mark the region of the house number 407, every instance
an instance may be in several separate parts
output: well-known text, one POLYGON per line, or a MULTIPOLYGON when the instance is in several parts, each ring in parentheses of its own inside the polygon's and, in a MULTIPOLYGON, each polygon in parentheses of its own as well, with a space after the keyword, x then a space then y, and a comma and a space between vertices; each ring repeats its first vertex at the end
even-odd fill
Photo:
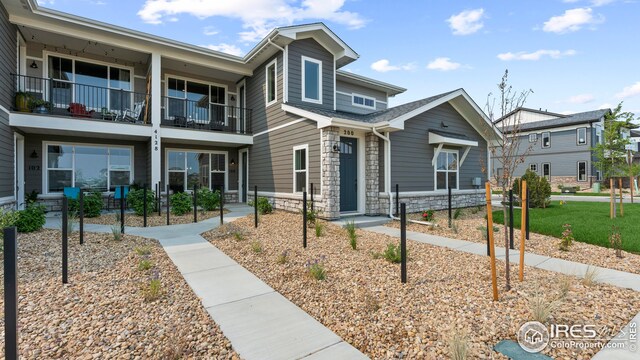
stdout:
POLYGON ((343 130, 343 135, 354 135, 354 131, 352 130, 343 130))

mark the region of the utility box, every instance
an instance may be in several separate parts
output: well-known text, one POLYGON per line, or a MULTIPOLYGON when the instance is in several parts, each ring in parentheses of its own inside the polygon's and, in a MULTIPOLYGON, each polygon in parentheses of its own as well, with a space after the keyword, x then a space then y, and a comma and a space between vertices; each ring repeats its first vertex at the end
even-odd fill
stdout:
POLYGON ((479 188, 481 185, 481 181, 482 181, 480 177, 474 177, 476 178, 472 178, 472 186, 477 187, 479 188))

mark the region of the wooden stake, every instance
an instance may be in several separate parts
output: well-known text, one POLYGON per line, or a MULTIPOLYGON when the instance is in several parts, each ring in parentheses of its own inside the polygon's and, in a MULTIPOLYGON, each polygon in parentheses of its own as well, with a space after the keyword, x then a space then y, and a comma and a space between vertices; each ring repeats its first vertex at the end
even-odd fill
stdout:
MULTIPOLYGON (((494 233, 491 229, 488 233, 489 238, 490 252, 491 274, 492 278, 493 296, 493 301, 498 301, 498 291, 496 269, 495 253, 494 242, 494 233)), ((486 189, 487 216, 488 222, 488 227, 492 228, 493 224, 492 210, 491 203, 491 189, 490 182, 487 181, 485 185, 486 189)))
POLYGON ((620 209, 621 215, 619 216, 623 217, 624 215, 623 198, 622 179, 622 178, 619 178, 619 184, 620 202, 620 209))
POLYGON ((519 275, 519 280, 523 282, 524 276, 524 266, 525 248, 526 226, 526 218, 527 208, 526 204, 528 200, 527 197, 527 182, 522 180, 521 185, 521 227, 520 252, 519 275))

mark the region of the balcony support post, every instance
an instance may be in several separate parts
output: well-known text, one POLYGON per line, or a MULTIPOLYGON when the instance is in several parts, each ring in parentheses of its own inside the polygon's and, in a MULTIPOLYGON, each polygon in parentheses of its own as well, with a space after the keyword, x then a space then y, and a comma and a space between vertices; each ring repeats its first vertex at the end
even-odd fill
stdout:
POLYGON ((151 147, 151 183, 157 183, 162 181, 161 166, 161 137, 162 137, 160 125, 161 121, 161 107, 162 103, 161 98, 161 57, 160 53, 155 52, 151 54, 151 65, 150 69, 151 75, 151 102, 151 122, 153 131, 150 145, 151 147))

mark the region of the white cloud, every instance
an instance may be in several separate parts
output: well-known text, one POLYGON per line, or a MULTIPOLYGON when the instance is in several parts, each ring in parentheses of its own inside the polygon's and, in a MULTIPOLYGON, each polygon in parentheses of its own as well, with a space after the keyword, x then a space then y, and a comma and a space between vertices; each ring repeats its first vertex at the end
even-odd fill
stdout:
POLYGON ((401 70, 412 70, 416 68, 416 66, 414 63, 410 63, 401 65, 390 65, 389 60, 385 59, 381 59, 371 64, 371 69, 380 72, 385 72, 401 70))
POLYGON ((609 109, 614 107, 609 103, 603 103, 605 104, 600 105, 598 109, 609 109))
POLYGON ((635 96, 640 95, 640 81, 639 81, 634 84, 623 88, 623 89, 620 93, 616 94, 617 99, 618 98, 626 98, 635 96))
POLYGON ((217 30, 212 26, 207 26, 203 28, 203 34, 207 36, 211 36, 216 35, 220 32, 217 30))
POLYGON ((592 6, 597 7, 607 5, 615 1, 616 0, 592 0, 591 3, 592 6))
POLYGON ((479 9, 469 10, 462 11, 461 13, 451 16, 447 21, 450 27, 453 31, 453 35, 467 35, 472 34, 476 32, 481 29, 484 25, 482 21, 484 14, 484 9, 480 8, 479 9))
POLYGON ((223 1, 199 0, 147 0, 137 14, 145 22, 153 24, 160 24, 168 18, 181 14, 187 14, 202 19, 216 16, 220 16, 238 19, 242 21, 244 30, 240 35, 243 41, 255 41, 263 37, 269 31, 275 27, 310 20, 326 20, 345 25, 349 28, 356 29, 365 26, 367 21, 358 13, 342 10, 346 0, 245 0, 223 1))
POLYGON ((240 48, 235 45, 223 43, 222 43, 218 45, 199 45, 202 47, 208 48, 208 49, 225 53, 237 56, 242 56, 243 52, 240 48))
POLYGON ((545 32, 564 33, 577 31, 586 25, 594 25, 603 22, 604 20, 603 16, 594 17, 592 8, 576 8, 574 9, 567 10, 561 15, 552 17, 544 23, 543 29, 545 32))
POLYGON ((42 6, 51 5, 52 5, 56 2, 53 0, 37 0, 38 5, 42 6))
POLYGON ((577 104, 584 104, 592 102, 596 99, 595 98, 592 94, 578 94, 580 95, 571 96, 567 101, 568 103, 577 104))
POLYGON ((455 70, 461 67, 461 64, 456 62, 451 61, 450 58, 446 57, 439 57, 430 62, 427 66, 427 69, 434 70, 444 71, 448 71, 455 70))
POLYGON ((572 56, 576 54, 576 51, 571 49, 566 51, 541 49, 534 52, 526 53, 528 52, 519 52, 515 53, 511 52, 503 53, 496 55, 499 59, 504 61, 519 60, 536 61, 541 59, 542 57, 547 56, 553 59, 557 59, 568 56, 572 56))

